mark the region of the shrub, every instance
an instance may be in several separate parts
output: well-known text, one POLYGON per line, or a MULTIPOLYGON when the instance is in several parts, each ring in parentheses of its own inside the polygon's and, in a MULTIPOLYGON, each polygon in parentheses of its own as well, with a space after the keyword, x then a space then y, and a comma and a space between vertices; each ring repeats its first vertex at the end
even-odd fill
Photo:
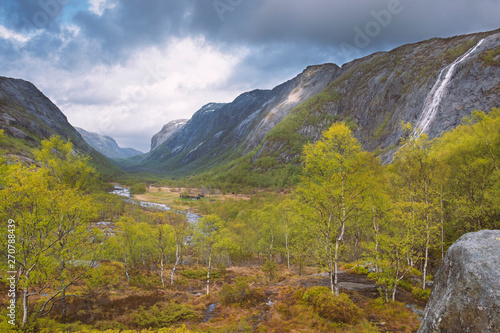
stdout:
POLYGON ((137 194, 142 194, 146 193, 146 185, 142 183, 138 183, 133 185, 130 187, 130 194, 134 195, 137 194))
POLYGON ((431 291, 428 289, 422 289, 418 287, 416 287, 412 289, 412 294, 415 299, 427 302, 430 296, 431 291))
POLYGON ((179 304, 172 302, 167 303, 160 303, 152 306, 146 310, 144 306, 140 306, 138 312, 134 316, 134 321, 139 327, 148 328, 164 327, 179 321, 193 319, 197 317, 194 311, 184 304, 179 304))
POLYGON ((243 307, 246 306, 254 306, 264 301, 265 300, 265 296, 264 292, 260 289, 256 288, 251 288, 246 280, 242 277, 237 277, 235 285, 224 285, 221 292, 219 294, 219 299, 222 305, 238 305, 243 307))
POLYGON ((298 296, 302 295, 302 300, 313 307, 314 311, 322 317, 333 322, 339 323, 354 324, 358 322, 362 314, 362 310, 349 299, 348 295, 342 293, 338 296, 333 295, 328 287, 313 287, 304 292, 296 294, 298 296))
POLYGON ((356 265, 352 264, 345 264, 343 267, 344 270, 348 270, 354 267, 356 265))
POLYGON ((262 267, 262 271, 267 274, 269 281, 270 282, 274 281, 276 277, 278 269, 278 265, 274 261, 270 260, 266 260, 266 261, 262 267))
POLYGON ((366 275, 368 274, 368 270, 365 267, 361 266, 355 266, 353 270, 354 274, 361 275, 366 275))
POLYGON ((409 282, 405 280, 401 280, 399 281, 398 282, 398 286, 399 286, 404 289, 408 291, 412 291, 412 286, 411 282, 409 282))

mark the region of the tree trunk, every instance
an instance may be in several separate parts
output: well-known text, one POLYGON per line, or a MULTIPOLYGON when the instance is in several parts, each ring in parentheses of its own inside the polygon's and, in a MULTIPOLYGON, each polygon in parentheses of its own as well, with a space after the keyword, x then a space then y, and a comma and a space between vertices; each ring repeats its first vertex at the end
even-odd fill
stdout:
POLYGON ((63 320, 66 318, 67 312, 67 306, 65 296, 66 298, 66 287, 64 287, 61 293, 61 303, 62 309, 61 316, 63 320))
POLYGON ((272 260, 272 250, 274 242, 274 236, 275 235, 271 234, 271 241, 269 249, 269 260, 272 260))
POLYGON ((440 196, 440 205, 441 233, 441 247, 442 261, 444 258, 444 214, 443 201, 444 191, 443 186, 441 183, 440 196))
POLYGON ((210 248, 209 252, 209 256, 207 276, 206 294, 209 295, 209 286, 210 280, 211 262, 212 252, 212 248, 210 248))
POLYGON ((373 224, 375 235, 375 272, 379 273, 378 272, 378 263, 379 259, 378 254, 378 240, 379 230, 378 226, 376 222, 375 208, 373 205, 372 207, 373 220, 373 224))
POLYGON ((339 241, 340 243, 339 239, 336 239, 335 250, 334 270, 334 281, 335 295, 337 296, 339 295, 338 278, 338 257, 339 241))
POLYGON ((291 272, 290 265, 290 253, 288 243, 288 234, 286 234, 285 237, 286 242, 287 258, 287 262, 288 270, 289 274, 291 272))
POLYGON ((26 286, 23 290, 23 295, 22 293, 23 299, 23 317, 22 321, 21 328, 24 328, 27 322, 28 318, 28 289, 26 286))
POLYGON ((181 256, 180 251, 180 245, 178 244, 176 244, 176 260, 172 269, 171 274, 171 285, 175 284, 174 283, 174 276, 177 265, 180 263, 181 256))
POLYGON ((426 274, 428 262, 428 251, 430 244, 430 222, 428 202, 428 193, 427 182, 424 182, 424 192, 425 196, 426 212, 426 233, 425 254, 423 267, 422 276, 422 289, 426 289, 426 274))
POLYGON ((162 252, 161 257, 161 271, 160 275, 162 286, 162 288, 165 288, 164 277, 164 263, 163 258, 164 256, 162 252))
POLYGON ((127 279, 128 284, 130 282, 130 278, 128 270, 127 261, 125 257, 124 262, 124 267, 127 279))

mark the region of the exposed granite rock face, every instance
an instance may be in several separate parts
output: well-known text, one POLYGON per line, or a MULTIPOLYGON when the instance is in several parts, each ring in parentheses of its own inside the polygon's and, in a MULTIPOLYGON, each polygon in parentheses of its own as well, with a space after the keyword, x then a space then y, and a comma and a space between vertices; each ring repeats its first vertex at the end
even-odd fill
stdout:
MULTIPOLYGON (((105 157, 89 146, 75 129, 67 120, 66 116, 62 113, 56 105, 31 83, 20 79, 0 77, 0 129, 4 130, 6 134, 18 139, 23 139, 29 142, 35 147, 44 139, 48 139, 54 135, 59 135, 64 139, 72 142, 75 149, 81 153, 92 157, 92 162, 102 170, 109 170, 110 174, 114 172, 119 173, 118 168, 105 159, 105 157)), ((28 156, 20 156, 21 159, 26 159, 28 156)))
POLYGON ((426 132, 431 139, 461 124, 462 118, 470 114, 476 109, 487 111, 500 106, 500 76, 499 55, 496 56, 495 64, 488 64, 484 59, 488 53, 498 54, 500 50, 500 30, 496 31, 460 36, 445 39, 437 38, 418 43, 405 45, 389 52, 381 52, 353 61, 342 66, 341 73, 322 93, 325 97, 310 105, 307 116, 300 115, 300 108, 295 109, 277 125, 273 131, 276 135, 265 138, 260 157, 274 156, 283 164, 295 157, 301 152, 288 150, 293 145, 288 138, 284 139, 282 133, 300 133, 304 142, 317 140, 323 131, 331 125, 332 121, 326 119, 343 120, 347 119, 355 128, 354 135, 362 144, 364 149, 378 152, 386 164, 391 161, 393 153, 397 148, 403 132, 400 125, 403 120, 417 127, 428 98, 442 71, 484 39, 480 46, 463 61, 456 66, 449 82, 443 91, 437 111, 426 132))
POLYGON ((162 129, 152 137, 151 142, 151 146, 150 150, 152 151, 154 150, 176 133, 187 123, 188 119, 180 119, 171 121, 165 125, 164 125, 162 129))
POLYGON ((81 128, 75 127, 75 128, 80 134, 87 143, 93 148, 102 154, 111 159, 123 159, 143 154, 144 153, 132 148, 123 148, 119 147, 115 140, 112 137, 100 135, 96 133, 89 132, 81 128))
POLYGON ((293 79, 282 84, 271 90, 256 90, 239 95, 233 102, 225 104, 211 103, 204 106, 194 114, 191 119, 163 143, 150 152, 141 164, 149 167, 172 171, 178 170, 182 172, 202 167, 209 167, 214 164, 223 161, 229 161, 231 157, 240 157, 241 153, 234 155, 234 151, 241 150, 247 152, 257 146, 267 133, 289 113, 297 105, 324 89, 337 75, 340 68, 332 63, 323 65, 308 67, 305 71, 293 79))
POLYGON ((436 277, 434 287, 425 311, 423 321, 418 333, 463 332, 487 333, 500 332, 500 230, 483 230, 478 232, 465 234, 456 241, 449 249, 436 277))
POLYGON ((259 159, 271 157, 279 163, 297 163, 302 145, 308 141, 314 142, 335 121, 347 120, 355 129, 354 134, 366 150, 377 152, 385 163, 390 162, 403 134, 401 122, 409 122, 415 126, 420 124, 427 100, 441 73, 463 55, 484 39, 481 45, 456 66, 446 86, 442 91, 437 110, 425 132, 431 139, 459 125, 463 118, 477 109, 488 111, 500 105, 500 31, 489 32, 446 38, 436 38, 418 43, 405 45, 389 52, 381 52, 347 63, 340 68, 333 64, 328 64, 309 67, 297 77, 271 90, 257 90, 243 94, 234 101, 213 111, 212 103, 203 107, 177 132, 142 161, 143 166, 175 173, 183 173, 205 170, 215 164, 221 164, 246 154, 261 145, 260 149, 254 155, 252 163, 259 159), (485 62, 485 56, 490 53, 496 54, 493 64, 485 62))

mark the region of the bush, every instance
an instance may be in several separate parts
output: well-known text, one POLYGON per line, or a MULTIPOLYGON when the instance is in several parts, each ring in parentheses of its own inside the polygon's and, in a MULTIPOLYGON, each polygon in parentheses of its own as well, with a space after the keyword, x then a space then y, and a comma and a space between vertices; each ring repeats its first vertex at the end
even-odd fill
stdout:
POLYGON ((246 280, 242 277, 237 277, 235 285, 224 285, 221 292, 219 294, 219 299, 222 305, 238 305, 243 307, 246 306, 254 306, 264 301, 266 297, 264 293, 261 289, 255 288, 251 288, 246 280))
POLYGON ((366 275, 368 274, 368 270, 365 267, 361 266, 355 266, 353 270, 354 274, 361 275, 366 275))
POLYGON ((349 299, 348 295, 342 293, 338 296, 333 295, 328 287, 313 287, 304 292, 300 292, 295 296, 299 296, 302 294, 301 300, 312 306, 315 312, 325 319, 338 323, 355 324, 358 322, 362 314, 362 310, 349 299))
MULTIPOLYGON (((206 279, 207 275, 207 270, 200 269, 196 270, 192 270, 189 269, 182 271, 179 274, 187 278, 191 279, 202 280, 206 279)), ((214 279, 219 278, 222 276, 222 272, 219 270, 211 270, 210 275, 210 279, 214 279)))
POLYGON ((343 267, 344 270, 348 270, 354 267, 356 265, 352 264, 345 264, 343 267))
POLYGON ((194 311, 184 304, 179 304, 172 302, 167 303, 161 303, 152 306, 146 310, 144 306, 140 306, 138 311, 134 316, 134 323, 143 328, 155 328, 168 326, 176 322, 184 320, 188 320, 196 318, 197 316, 194 311))
POLYGON ((262 267, 263 268, 261 268, 264 273, 266 273, 269 280, 269 282, 273 282, 276 278, 278 270, 278 266, 275 261, 270 260, 266 260, 266 261, 262 267))
POLYGON ((422 289, 418 287, 416 287, 412 289, 412 294, 414 298, 418 300, 427 302, 430 296, 431 291, 428 289, 422 289))
POLYGON ((398 286, 399 286, 405 290, 408 291, 412 291, 412 286, 411 282, 409 282, 405 280, 401 280, 399 281, 398 282, 398 286))
POLYGON ((146 193, 146 185, 142 183, 138 183, 133 185, 130 187, 130 194, 134 195, 137 194, 142 194, 146 193))

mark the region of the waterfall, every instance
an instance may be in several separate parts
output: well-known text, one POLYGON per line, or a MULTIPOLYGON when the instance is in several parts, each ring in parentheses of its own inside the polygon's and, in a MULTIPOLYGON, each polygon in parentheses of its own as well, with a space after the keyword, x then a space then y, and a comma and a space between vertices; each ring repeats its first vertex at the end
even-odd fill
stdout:
POLYGON ((483 43, 484 39, 483 39, 478 42, 476 46, 471 49, 463 55, 458 58, 452 63, 446 67, 441 71, 435 84, 426 99, 422 114, 417 122, 413 135, 414 137, 418 137, 428 129, 430 124, 433 120, 437 112, 439 105, 454 74, 456 66, 467 58, 483 43))

